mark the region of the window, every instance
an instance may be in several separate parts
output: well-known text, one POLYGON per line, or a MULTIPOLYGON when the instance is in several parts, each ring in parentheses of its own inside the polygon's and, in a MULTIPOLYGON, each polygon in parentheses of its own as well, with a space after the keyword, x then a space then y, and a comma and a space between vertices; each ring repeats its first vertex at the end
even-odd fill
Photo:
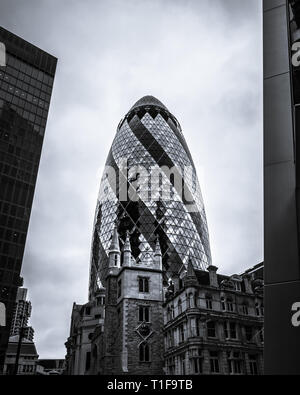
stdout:
POLYGON ((201 321, 198 317, 196 320, 196 336, 200 336, 201 334, 201 321))
POLYGON ((181 375, 185 375, 186 374, 185 365, 185 354, 181 354, 179 358, 180 362, 181 375))
POLYGON ((167 346, 170 348, 174 346, 174 329, 173 331, 171 330, 167 332, 167 346))
POLYGON ((249 364, 250 374, 253 375, 258 375, 257 359, 256 355, 249 355, 249 364))
POLYGON ((242 306, 242 311, 244 315, 248 315, 248 307, 247 303, 243 303, 242 306))
POLYGON ((139 292, 141 292, 148 293, 149 291, 149 278, 145 277, 139 277, 139 292))
POLYGON ((232 322, 225 322, 224 326, 224 330, 225 338, 228 339, 237 339, 237 337, 236 324, 232 322))
POLYGON ((236 291, 241 291, 241 283, 239 281, 235 281, 235 287, 236 291))
POLYGON ((240 352, 229 352, 228 355, 228 361, 229 373, 232 374, 242 374, 243 372, 243 361, 240 352))
POLYGON ((202 365, 203 360, 202 358, 202 354, 200 349, 191 349, 190 354, 190 364, 192 368, 192 374, 200 374, 203 372, 202 365))
POLYGON ((150 349, 148 343, 147 343, 144 342, 139 345, 139 358, 140 362, 149 362, 150 360, 150 349))
POLYGON ((182 313, 182 303, 180 298, 178 301, 178 315, 182 313))
POLYGON ((206 296, 206 308, 211 310, 212 308, 212 296, 208 294, 206 296))
POLYGON ((121 297, 122 285, 122 280, 120 280, 122 279, 118 280, 118 294, 117 292, 118 298, 121 297))
POLYGON ((183 287, 183 281, 180 277, 179 279, 179 289, 182 289, 183 287))
POLYGON ((259 316, 260 316, 260 307, 259 303, 255 303, 255 307, 256 315, 259 316))
POLYGON ((245 333, 246 339, 249 343, 252 339, 253 335, 252 336, 253 331, 251 326, 246 326, 245 329, 245 333))
POLYGON ((210 351, 210 369, 211 373, 218 373, 220 372, 219 367, 219 363, 218 352, 216 352, 210 351))
POLYGON ((179 340, 180 342, 184 342, 185 338, 184 331, 184 326, 182 323, 179 327, 179 340))
POLYGON ((215 323, 216 322, 211 321, 207 322, 207 336, 210 337, 211 337, 215 338, 216 336, 216 328, 215 323))
POLYGON ((105 305, 105 297, 98 297, 97 300, 97 306, 104 305, 105 305))
POLYGON ((261 344, 262 343, 264 342, 264 328, 258 328, 258 333, 261 344))
POLYGON ((172 315, 170 305, 167 310, 167 319, 169 322, 172 318, 172 315))
POLYGON ((226 310, 225 300, 224 297, 221 297, 221 301, 220 299, 221 303, 221 308, 222 310, 226 310))
POLYGON ((117 266, 118 264, 118 256, 116 253, 114 256, 114 266, 117 266))
POLYGON ((229 312, 233 312, 234 310, 233 306, 233 302, 231 298, 227 298, 227 309, 229 312))
POLYGON ((175 306, 171 305, 171 319, 174 319, 175 316, 174 311, 174 307, 175 306))
POLYGON ((168 359, 167 362, 168 369, 169 375, 174 375, 175 373, 175 357, 172 357, 168 359))
POLYGON ((85 369, 87 372, 90 368, 91 356, 91 352, 87 352, 86 355, 86 364, 85 369))
POLYGON ((150 307, 148 306, 139 306, 139 321, 141 322, 145 321, 146 322, 150 322, 150 307))
POLYGON ((91 313, 91 308, 90 307, 86 307, 85 311, 86 315, 90 315, 91 313))

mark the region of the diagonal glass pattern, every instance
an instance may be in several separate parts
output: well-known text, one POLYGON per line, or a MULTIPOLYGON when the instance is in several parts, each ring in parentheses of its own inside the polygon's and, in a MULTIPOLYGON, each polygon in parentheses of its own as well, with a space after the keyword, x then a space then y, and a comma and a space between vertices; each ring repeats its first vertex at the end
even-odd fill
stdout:
POLYGON ((176 119, 161 102, 151 96, 145 96, 135 104, 120 123, 105 165, 110 166, 116 173, 115 184, 106 173, 102 176, 99 197, 97 203, 92 244, 90 278, 90 297, 96 291, 99 278, 104 282, 108 263, 108 251, 115 223, 118 223, 118 231, 122 242, 125 238, 126 230, 130 231, 133 256, 138 262, 144 251, 154 252, 156 237, 159 236, 163 258, 163 266, 167 275, 178 271, 190 255, 196 268, 205 269, 211 261, 208 231, 204 206, 194 165, 179 124, 176 119), (184 174, 182 187, 178 186, 167 171, 175 166, 178 168, 178 174, 184 174), (121 191, 122 187, 134 191, 135 199, 121 198, 121 191), (138 166, 142 166, 146 173, 134 171, 138 166), (165 190, 171 194, 168 199, 163 198, 165 190), (150 176, 159 172, 159 178, 155 179, 150 176), (125 157, 127 161, 126 170, 122 166, 125 157), (191 199, 195 209, 191 211, 190 207, 191 199), (184 173, 186 167, 191 168, 190 172, 184 173), (102 195, 105 190, 105 199, 102 195), (189 199, 186 198, 186 190, 189 199), (138 178, 138 188, 136 184, 138 178))

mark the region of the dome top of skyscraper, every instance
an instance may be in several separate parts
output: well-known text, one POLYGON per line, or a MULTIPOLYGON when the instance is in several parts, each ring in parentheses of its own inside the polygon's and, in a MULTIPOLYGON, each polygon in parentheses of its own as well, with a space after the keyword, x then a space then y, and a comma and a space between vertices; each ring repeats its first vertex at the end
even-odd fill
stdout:
POLYGON ((134 104, 130 110, 131 111, 139 107, 148 106, 152 106, 159 107, 167 111, 168 111, 167 107, 155 97, 150 95, 146 95, 140 99, 134 104))

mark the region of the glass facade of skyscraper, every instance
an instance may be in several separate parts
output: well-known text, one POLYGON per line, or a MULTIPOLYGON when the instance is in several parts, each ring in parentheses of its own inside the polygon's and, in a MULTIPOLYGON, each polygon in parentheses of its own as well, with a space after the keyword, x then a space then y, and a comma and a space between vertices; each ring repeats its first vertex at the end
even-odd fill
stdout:
POLYGON ((107 159, 106 166, 102 179, 97 203, 92 246, 90 277, 90 297, 96 291, 99 280, 104 282, 108 261, 107 256, 114 227, 116 223, 121 241, 125 239, 126 231, 129 231, 134 258, 137 262, 143 258, 143 254, 153 254, 158 236, 163 256, 163 266, 166 274, 177 272, 190 256, 195 267, 205 269, 211 262, 210 246, 205 211, 194 164, 179 124, 176 119, 161 102, 152 96, 145 96, 137 102, 120 122, 107 159))
POLYGON ((0 27, 0 42, 5 48, 5 65, 0 66, 0 302, 6 306, 6 326, 0 326, 0 370, 6 350, 17 289, 20 284, 20 274, 26 238, 34 193, 40 158, 48 113, 57 59, 15 35, 0 27))

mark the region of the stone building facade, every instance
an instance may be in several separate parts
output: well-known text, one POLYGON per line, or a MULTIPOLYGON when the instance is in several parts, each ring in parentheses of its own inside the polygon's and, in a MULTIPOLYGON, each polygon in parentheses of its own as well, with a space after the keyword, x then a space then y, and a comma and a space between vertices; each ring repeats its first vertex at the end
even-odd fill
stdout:
POLYGON ((94 300, 83 305, 81 305, 74 303, 72 311, 71 320, 70 335, 65 344, 67 349, 65 373, 69 375, 81 375, 90 374, 91 364, 91 338, 96 330, 103 330, 104 318, 105 294, 105 289, 100 286, 94 300))
POLYGON ((199 374, 263 374, 263 293, 263 263, 241 275, 225 276, 217 274, 217 267, 209 266, 208 271, 195 270, 190 260, 186 270, 184 266, 177 276, 173 277, 168 288, 164 305, 164 315, 165 373, 169 375, 178 374, 182 375, 199 374))
POLYGON ((101 286, 102 298, 105 294, 105 308, 101 303, 102 323, 95 323, 94 316, 97 310, 90 303, 80 306, 74 304, 70 337, 67 343, 67 374, 116 375, 123 374, 136 375, 159 374, 174 375, 207 374, 263 374, 263 264, 259 264, 240 275, 228 276, 217 274, 217 268, 211 265, 205 270, 197 270, 190 259, 186 268, 184 264, 178 273, 167 280, 162 269, 160 244, 157 238, 155 253, 145 250, 138 262, 133 256, 131 250, 130 236, 128 232, 124 241, 120 238, 115 227, 109 251, 109 268, 106 279, 106 290, 101 286), (91 308, 90 315, 87 319, 86 310, 87 306, 91 308))
POLYGON ((98 331, 92 339, 92 362, 94 374, 163 374, 163 338, 162 334, 163 320, 163 280, 162 263, 160 246, 157 240, 154 254, 146 250, 137 263, 131 252, 129 233, 127 232, 122 255, 119 245, 119 236, 115 228, 109 252, 109 268, 106 280, 106 299, 104 331, 98 331))
MULTIPOLYGON (((36 375, 36 366, 39 356, 36 349, 34 342, 23 337, 22 341, 20 351, 17 374, 20 375, 36 375)), ((3 373, 5 375, 10 375, 14 374, 15 365, 16 361, 19 339, 19 335, 14 336, 10 336, 7 351, 5 358, 3 373)))

